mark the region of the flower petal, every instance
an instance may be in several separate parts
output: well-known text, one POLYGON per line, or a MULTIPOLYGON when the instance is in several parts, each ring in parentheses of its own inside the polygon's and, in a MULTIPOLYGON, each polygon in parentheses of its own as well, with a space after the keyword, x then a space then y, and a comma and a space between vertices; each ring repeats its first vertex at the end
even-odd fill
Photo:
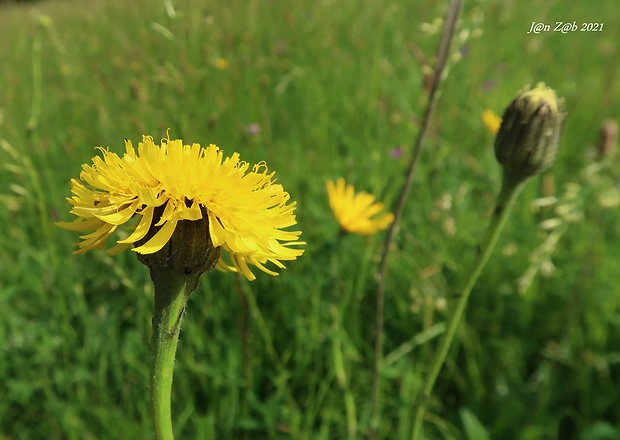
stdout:
POLYGON ((154 253, 158 251, 165 246, 172 236, 176 227, 177 221, 175 220, 170 220, 164 224, 158 232, 149 240, 143 245, 132 249, 135 252, 142 254, 150 254, 154 253))
POLYGON ((133 233, 126 238, 117 242, 117 243, 122 244, 130 244, 140 240, 147 234, 151 226, 154 212, 154 208, 150 207, 143 210, 142 217, 136 227, 133 233))

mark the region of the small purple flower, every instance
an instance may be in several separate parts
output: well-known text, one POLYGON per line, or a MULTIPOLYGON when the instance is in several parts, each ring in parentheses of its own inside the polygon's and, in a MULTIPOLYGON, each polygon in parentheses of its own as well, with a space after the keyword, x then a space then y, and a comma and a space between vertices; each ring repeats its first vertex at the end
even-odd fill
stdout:
POLYGON ((399 147, 392 149, 390 153, 391 158, 396 159, 398 159, 402 157, 404 153, 405 148, 403 146, 399 146, 399 147))
POLYGON ((261 131, 261 126, 257 123, 249 123, 245 128, 246 133, 251 136, 256 136, 260 135, 261 131))
POLYGON ((281 40, 276 43, 276 44, 274 48, 275 55, 277 56, 281 56, 287 54, 289 51, 289 47, 286 41, 281 40))
POLYGON ((496 81, 492 80, 489 80, 485 82, 481 85, 482 90, 487 91, 493 90, 496 86, 496 81))

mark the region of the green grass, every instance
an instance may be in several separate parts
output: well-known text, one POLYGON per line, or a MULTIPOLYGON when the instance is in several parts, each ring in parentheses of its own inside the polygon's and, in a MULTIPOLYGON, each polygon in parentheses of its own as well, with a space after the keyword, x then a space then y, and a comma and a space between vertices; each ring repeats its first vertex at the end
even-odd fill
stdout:
MULTIPOLYGON (((55 220, 69 220, 70 181, 101 145, 121 154, 125 137, 137 143, 143 133, 162 138, 169 127, 171 137, 218 146, 251 162, 265 160, 298 205, 298 226, 308 244, 305 255, 275 278, 262 274, 239 288, 234 275, 215 272, 205 276, 190 301, 179 346, 173 388, 173 418, 178 439, 346 439, 354 426, 360 439, 368 431, 373 353, 375 273, 384 236, 337 238, 337 225, 326 202, 325 179, 342 176, 392 206, 402 182, 407 157, 392 159, 391 149, 412 144, 425 103, 422 68, 410 50, 414 44, 431 59, 439 36, 421 31, 420 25, 444 14, 446 4, 397 0, 339 1, 145 1, 96 0, 85 2, 50 0, 32 5, 0 5, 0 342, 0 439, 150 439, 147 391, 152 291, 146 268, 129 252, 112 258, 100 252, 71 256, 77 235, 53 226, 55 220), (242 296, 246 297, 249 323, 247 361, 242 351, 242 296), (229 61, 225 71, 214 67, 218 57, 229 61), (259 123, 260 135, 250 135, 246 127, 259 123)), ((538 222, 557 215, 550 209, 533 213, 530 202, 543 194, 541 178, 528 184, 490 262, 474 290, 464 323, 436 386, 425 429, 428 438, 474 439, 477 426, 496 439, 608 439, 620 437, 620 340, 620 217, 618 208, 601 206, 600 195, 618 198, 618 158, 609 158, 593 176, 581 173, 592 164, 587 153, 597 143, 599 123, 608 118, 618 119, 620 12, 615 0, 592 3, 533 0, 466 2, 460 28, 480 29, 483 35, 455 45, 466 55, 450 67, 391 258, 387 283, 382 422, 377 437, 409 439, 415 401, 453 295, 473 254, 499 187, 500 171, 479 115, 485 107, 500 113, 524 84, 544 81, 566 99, 568 116, 558 162, 551 171, 559 197, 568 183, 580 184, 573 206, 582 216, 568 225, 552 254, 555 272, 538 274, 525 294, 519 294, 517 281, 531 264, 528 258, 547 237, 538 222), (603 33, 527 34, 532 22, 558 21, 605 22, 603 33)))

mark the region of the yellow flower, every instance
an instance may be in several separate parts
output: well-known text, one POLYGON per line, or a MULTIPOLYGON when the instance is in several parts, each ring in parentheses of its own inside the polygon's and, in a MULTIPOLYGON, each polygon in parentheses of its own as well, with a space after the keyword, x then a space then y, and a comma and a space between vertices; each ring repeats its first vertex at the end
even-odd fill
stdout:
POLYGON ((487 109, 482 112, 482 120, 484 124, 490 133, 494 135, 498 133, 501 123, 502 119, 491 110, 487 109))
POLYGON ((78 253, 83 253, 94 248, 102 249, 105 242, 117 229, 136 217, 137 221, 129 228, 134 231, 107 252, 114 254, 136 244, 132 250, 141 254, 152 254, 160 250, 171 238, 179 222, 199 220, 207 216, 208 229, 213 245, 227 251, 231 264, 219 259, 217 267, 222 270, 241 271, 250 281, 256 278, 247 265, 251 264, 271 275, 278 275, 264 265, 269 262, 280 268, 286 267, 279 260, 295 260, 304 250, 288 247, 305 244, 296 240, 302 232, 281 230, 297 223, 294 213, 296 202, 288 203, 290 197, 280 184, 275 184, 274 172, 269 173, 265 162, 257 163, 248 173, 249 163, 239 160, 238 152, 223 160, 223 151, 213 144, 204 149, 199 144, 183 145, 182 140, 162 139, 161 146, 156 144, 151 136, 143 136, 136 153, 130 140, 125 140, 126 152, 122 157, 98 146, 104 157, 94 156, 92 165, 83 165, 80 177, 88 186, 72 179, 72 197, 67 199, 73 206, 71 213, 79 217, 72 222, 58 222, 59 227, 82 232, 91 232, 81 236, 78 253), (152 229, 157 231, 152 237, 146 234, 152 229))
POLYGON ((229 64, 227 60, 222 58, 217 58, 215 61, 215 67, 219 70, 225 70, 227 69, 229 64))
POLYGON ((343 230, 347 232, 363 235, 371 235, 388 227, 392 222, 394 218, 393 214, 388 212, 373 218, 371 218, 383 210, 383 204, 379 203, 375 203, 375 197, 365 192, 354 195, 354 186, 350 185, 345 186, 345 182, 343 178, 339 178, 335 184, 331 181, 327 181, 327 187, 329 202, 332 210, 336 218, 343 230))

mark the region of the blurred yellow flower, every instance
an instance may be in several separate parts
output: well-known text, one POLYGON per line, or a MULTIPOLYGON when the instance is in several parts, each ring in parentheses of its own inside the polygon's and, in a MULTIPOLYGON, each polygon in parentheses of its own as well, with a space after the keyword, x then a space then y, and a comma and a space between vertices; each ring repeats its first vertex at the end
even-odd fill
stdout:
POLYGON ((498 133, 501 123, 502 119, 491 110, 487 109, 482 112, 482 120, 484 124, 490 133, 494 135, 498 133))
POLYGON ((216 68, 219 70, 225 70, 227 69, 229 64, 227 60, 222 58, 217 58, 214 63, 216 68))
POLYGON ((73 206, 71 213, 79 217, 72 222, 58 222, 60 227, 81 232, 91 232, 81 236, 78 253, 83 253, 94 248, 102 249, 107 238, 136 216, 137 220, 130 228, 134 231, 107 252, 114 254, 134 245, 133 251, 143 254, 151 254, 161 250, 171 238, 179 222, 208 219, 208 229, 213 245, 226 251, 232 263, 225 262, 222 255, 217 266, 221 270, 239 271, 252 281, 255 277, 247 265, 251 264, 271 275, 278 275, 264 265, 269 262, 280 268, 286 267, 279 260, 293 260, 304 253, 303 249, 288 247, 306 244, 297 240, 301 232, 281 230, 297 223, 294 214, 296 202, 288 203, 290 197, 280 184, 275 184, 274 172, 269 173, 264 161, 254 165, 250 172, 248 162, 240 161, 238 152, 224 159, 222 150, 213 144, 204 149, 198 144, 184 145, 182 140, 161 139, 161 145, 155 144, 152 137, 144 135, 136 153, 130 140, 125 140, 126 153, 122 157, 98 146, 104 157, 94 156, 92 165, 84 165, 79 177, 87 186, 72 178, 72 197, 67 199, 73 206))
POLYGON ((392 222, 394 218, 393 214, 388 212, 373 218, 371 218, 383 210, 383 203, 375 203, 375 196, 364 192, 355 195, 353 185, 345 185, 344 178, 339 178, 336 182, 330 181, 327 182, 327 187, 329 202, 335 217, 343 230, 350 233, 365 235, 370 235, 374 234, 380 230, 386 229, 392 222))
POLYGON ((138 61, 137 60, 133 60, 130 64, 131 69, 135 72, 140 72, 144 69, 142 69, 142 64, 138 61))
POLYGON ((48 29, 52 27, 53 27, 53 21, 51 17, 47 15, 43 14, 36 16, 38 24, 38 25, 44 28, 48 29))

